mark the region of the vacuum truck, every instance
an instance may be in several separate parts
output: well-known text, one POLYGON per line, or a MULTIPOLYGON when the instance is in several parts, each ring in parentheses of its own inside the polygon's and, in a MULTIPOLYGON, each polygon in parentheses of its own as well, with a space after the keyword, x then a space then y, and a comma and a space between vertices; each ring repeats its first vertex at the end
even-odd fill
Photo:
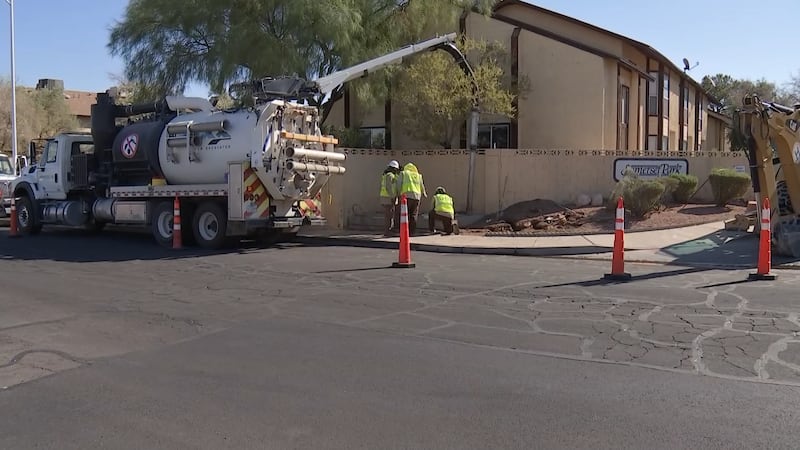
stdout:
POLYGON ((313 105, 347 82, 425 50, 446 49, 471 76, 472 70, 455 44, 455 33, 424 41, 312 81, 294 77, 267 77, 230 86, 231 95, 247 100, 235 108, 222 111, 205 98, 170 96, 147 104, 119 105, 109 93, 99 93, 91 111, 91 132, 65 132, 47 141, 39 159, 27 167, 12 184, 16 207, 19 234, 35 235, 46 225, 81 227, 98 232, 107 224, 148 227, 158 244, 172 246, 175 213, 180 213, 182 240, 207 248, 219 248, 232 238, 257 237, 264 234, 295 235, 303 225, 325 225, 325 220, 314 201, 331 176, 344 175, 346 154, 336 152, 337 138, 321 134, 319 109, 313 105))

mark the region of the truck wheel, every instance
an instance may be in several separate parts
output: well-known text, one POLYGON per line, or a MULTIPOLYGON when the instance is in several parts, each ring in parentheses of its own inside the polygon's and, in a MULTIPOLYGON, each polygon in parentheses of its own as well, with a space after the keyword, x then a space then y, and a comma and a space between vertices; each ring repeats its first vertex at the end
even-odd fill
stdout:
POLYGON ((156 204, 152 215, 151 226, 152 235, 158 244, 164 247, 171 248, 172 246, 173 232, 173 201, 163 201, 156 204))
POLYGON ((215 202, 204 202, 198 206, 193 216, 192 227, 193 236, 198 245, 204 248, 213 249, 218 249, 224 246, 228 240, 227 235, 227 215, 223 208, 215 202))
POLYGON ((21 234, 26 235, 33 235, 37 234, 41 231, 42 225, 36 221, 36 213, 31 200, 28 196, 23 195, 15 205, 17 216, 18 229, 21 234))

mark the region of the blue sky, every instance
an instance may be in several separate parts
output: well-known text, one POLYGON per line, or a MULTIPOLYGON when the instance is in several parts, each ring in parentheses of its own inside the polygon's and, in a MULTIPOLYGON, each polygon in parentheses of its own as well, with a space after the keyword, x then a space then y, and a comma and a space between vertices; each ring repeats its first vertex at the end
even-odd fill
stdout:
MULTIPOLYGON (((644 42, 655 48, 681 67, 683 57, 700 64, 689 73, 699 81, 703 75, 721 72, 737 77, 764 78, 781 84, 800 71, 800 58, 795 56, 794 37, 800 12, 800 3, 796 0, 720 1, 698 0, 673 0, 669 2, 644 2, 640 0, 534 0, 534 4, 562 13, 644 42)), ((123 73, 122 61, 110 56, 106 47, 110 26, 123 15, 127 0, 15 0, 17 81, 25 85, 34 85, 39 78, 62 78, 67 89, 102 92, 113 84, 108 73, 123 73)), ((10 71, 8 20, 10 7, 0 0, 0 76, 9 77, 10 71)), ((205 96, 208 92, 201 86, 192 86, 186 94, 205 96)))

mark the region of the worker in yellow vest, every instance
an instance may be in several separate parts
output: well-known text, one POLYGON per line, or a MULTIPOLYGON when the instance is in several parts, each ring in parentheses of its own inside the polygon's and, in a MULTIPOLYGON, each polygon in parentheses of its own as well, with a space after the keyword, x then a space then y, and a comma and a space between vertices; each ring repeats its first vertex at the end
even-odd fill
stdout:
POLYGON ((429 231, 433 233, 435 230, 436 220, 440 220, 443 225, 445 234, 449 235, 454 233, 454 223, 455 213, 453 199, 450 195, 448 195, 443 187, 437 187, 434 195, 432 198, 432 205, 428 215, 429 221, 429 231))
MULTIPOLYGON (((392 228, 392 222, 395 216, 395 211, 397 207, 398 196, 397 191, 397 175, 400 171, 400 167, 398 161, 392 159, 388 164, 381 177, 380 186, 380 202, 384 209, 384 226, 383 230, 385 235, 391 234, 392 228)), ((399 222, 396 222, 394 228, 399 228, 399 222)))
POLYGON ((427 194, 425 188, 422 175, 413 163, 406 163, 398 177, 398 197, 405 195, 407 200, 409 232, 409 234, 415 233, 420 201, 423 196, 427 198, 427 194))

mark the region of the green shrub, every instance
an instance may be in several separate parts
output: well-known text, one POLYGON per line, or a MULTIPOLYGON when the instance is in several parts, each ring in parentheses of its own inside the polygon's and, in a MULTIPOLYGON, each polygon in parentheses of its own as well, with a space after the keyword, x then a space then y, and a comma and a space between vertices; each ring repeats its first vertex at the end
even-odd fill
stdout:
POLYGON ((636 174, 628 170, 617 184, 611 194, 606 207, 610 210, 614 210, 618 199, 621 195, 623 199, 625 209, 630 211, 634 218, 643 218, 649 213, 657 209, 661 204, 661 198, 665 190, 665 185, 661 182, 657 180, 642 180, 636 174))
POLYGON ((660 200, 661 204, 666 204, 670 203, 673 199, 675 193, 679 185, 679 181, 675 178, 671 177, 662 177, 657 180, 664 186, 664 191, 662 195, 660 200))
POLYGON ((720 168, 713 169, 709 177, 709 182, 711 186, 716 206, 725 206, 729 202, 734 199, 742 197, 747 191, 750 185, 750 178, 747 174, 737 172, 731 169, 720 168))
POLYGON ((693 175, 674 173, 668 177, 677 181, 677 186, 672 195, 674 200, 678 203, 684 204, 688 202, 690 198, 697 188, 698 182, 698 178, 693 175))

